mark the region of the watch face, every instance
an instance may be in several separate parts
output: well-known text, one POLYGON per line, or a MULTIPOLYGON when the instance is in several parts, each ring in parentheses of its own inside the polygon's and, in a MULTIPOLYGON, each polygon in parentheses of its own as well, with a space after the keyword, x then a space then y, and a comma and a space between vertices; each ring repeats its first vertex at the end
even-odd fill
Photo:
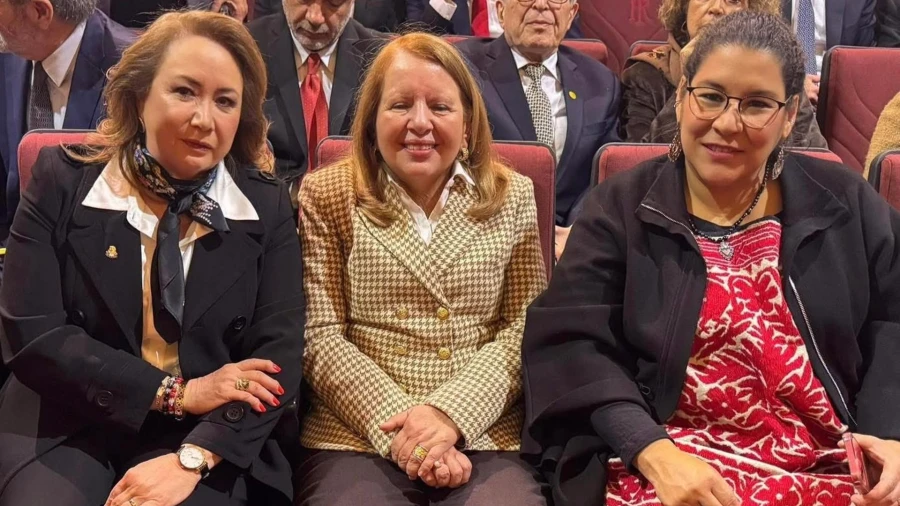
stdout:
POLYGON ((191 447, 186 447, 181 449, 179 456, 180 463, 185 468, 191 470, 197 470, 201 468, 205 462, 204 454, 199 449, 191 447))

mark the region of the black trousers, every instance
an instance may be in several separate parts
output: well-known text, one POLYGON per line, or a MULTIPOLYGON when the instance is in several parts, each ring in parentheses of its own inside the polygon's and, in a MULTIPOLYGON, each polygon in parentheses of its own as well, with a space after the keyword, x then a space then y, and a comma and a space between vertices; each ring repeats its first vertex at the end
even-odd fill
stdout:
MULTIPOLYGON (((0 506, 50 505, 57 506, 94 506, 103 505, 112 489, 127 470, 139 463, 176 451, 191 427, 151 412, 139 435, 128 435, 96 427, 88 428, 47 452, 18 471, 0 492, 0 506)), ((223 506, 280 505, 291 504, 287 497, 255 480, 242 470, 226 462, 221 462, 197 487, 182 506, 223 506)))

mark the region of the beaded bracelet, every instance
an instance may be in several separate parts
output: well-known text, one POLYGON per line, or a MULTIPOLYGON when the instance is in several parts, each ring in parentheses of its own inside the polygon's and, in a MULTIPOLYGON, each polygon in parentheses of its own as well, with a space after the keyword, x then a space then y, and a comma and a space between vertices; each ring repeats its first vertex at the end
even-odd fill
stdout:
POLYGON ((178 420, 183 419, 184 413, 183 409, 184 405, 185 380, 180 377, 168 376, 163 381, 157 393, 158 398, 154 403, 154 408, 166 415, 174 416, 178 420))

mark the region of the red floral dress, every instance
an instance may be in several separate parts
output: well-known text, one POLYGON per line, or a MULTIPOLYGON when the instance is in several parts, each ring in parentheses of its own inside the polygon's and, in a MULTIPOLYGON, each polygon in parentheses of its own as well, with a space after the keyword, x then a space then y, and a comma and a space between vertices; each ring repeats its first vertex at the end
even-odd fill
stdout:
MULTIPOLYGON (((707 289, 677 410, 664 426, 678 448, 711 464, 740 496, 743 505, 818 506, 848 506, 854 489, 846 468, 846 454, 837 444, 846 428, 839 419, 820 381, 814 375, 807 348, 792 318, 783 293, 779 266, 781 227, 776 219, 767 219, 753 223, 728 240, 735 250, 730 262, 720 254, 718 245, 698 236, 698 243, 707 266, 707 289)), ((652 485, 627 472, 619 458, 608 462, 607 505, 660 505, 652 485)))

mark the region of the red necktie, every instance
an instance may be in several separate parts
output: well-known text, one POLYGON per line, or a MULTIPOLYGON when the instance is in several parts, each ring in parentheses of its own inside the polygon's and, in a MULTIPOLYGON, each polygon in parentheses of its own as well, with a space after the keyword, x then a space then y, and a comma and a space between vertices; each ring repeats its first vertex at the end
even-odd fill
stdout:
POLYGON ((320 74, 321 62, 320 56, 316 53, 310 53, 307 59, 307 73, 301 85, 301 99, 307 136, 307 143, 309 155, 308 172, 313 170, 317 167, 316 152, 319 141, 328 136, 328 108, 320 74))
POLYGON ((487 5, 487 0, 472 0, 471 8, 472 20, 472 34, 479 37, 489 37, 490 35, 489 19, 487 5))

